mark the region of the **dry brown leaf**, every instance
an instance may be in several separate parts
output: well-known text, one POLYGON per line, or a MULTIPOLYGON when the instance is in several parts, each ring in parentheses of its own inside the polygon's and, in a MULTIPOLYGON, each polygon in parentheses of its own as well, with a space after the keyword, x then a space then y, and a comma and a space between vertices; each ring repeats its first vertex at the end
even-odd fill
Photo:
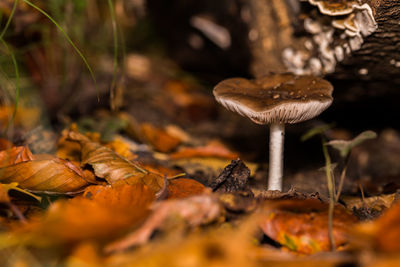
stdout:
POLYGON ((133 246, 146 243, 149 239, 154 231, 158 229, 170 218, 182 218, 188 225, 192 227, 211 222, 218 218, 221 214, 222 210, 217 198, 215 196, 208 194, 195 196, 184 199, 173 200, 169 200, 157 203, 152 207, 153 211, 141 227, 120 240, 112 243, 105 248, 107 252, 121 251, 133 246))
MULTIPOLYGON (((71 131, 78 131, 78 128, 76 124, 72 124, 69 129, 64 129, 59 140, 58 139, 57 151, 56 155, 60 158, 67 159, 74 162, 80 162, 81 158, 81 148, 80 144, 74 141, 68 140, 68 133, 71 131)), ((104 145, 123 157, 127 158, 129 160, 134 160, 137 156, 133 154, 130 150, 130 146, 120 138, 116 137, 110 142, 102 143, 104 145)), ((101 138, 99 133, 89 132, 84 135, 89 138, 90 141, 101 143, 101 138)))
POLYGON ((48 155, 42 157, 38 157, 32 160, 20 162, 16 164, 11 165, 0 168, 0 183, 8 183, 17 182, 21 188, 36 192, 57 193, 74 193, 82 190, 88 183, 84 178, 84 173, 80 168, 72 164, 71 162, 48 155))
POLYGON ((31 152, 27 146, 15 146, 6 150, 0 151, 0 168, 3 167, 26 161, 33 160, 33 156, 31 152))
POLYGON ((180 179, 175 179, 169 180, 168 189, 168 199, 185 198, 196 195, 199 195, 203 193, 206 189, 206 187, 200 183, 192 179, 182 178, 178 178, 180 179))
POLYGON ((69 139, 80 143, 82 147, 81 151, 82 155, 82 164, 88 164, 92 166, 97 177, 104 178, 108 183, 112 184, 116 183, 137 184, 142 183, 148 186, 156 192, 160 191, 166 186, 164 177, 148 171, 136 164, 122 157, 110 149, 97 143, 92 141, 82 134, 75 132, 69 132, 69 139))
MULTIPOLYGON (((311 199, 305 200, 282 200, 266 201, 264 212, 265 216, 260 222, 260 226, 266 235, 275 240, 292 251, 309 254, 321 251, 329 251, 330 247, 328 233, 328 204, 322 203, 319 200, 311 199)), ((356 222, 356 218, 352 215, 342 206, 336 205, 334 210, 333 229, 333 234, 337 249, 348 243, 348 231, 352 225, 356 222)))
POLYGON ((155 127, 152 125, 148 123, 143 123, 141 126, 141 132, 143 137, 147 143, 148 143, 158 151, 166 153, 171 151, 175 149, 181 142, 181 140, 176 137, 171 135, 166 131, 162 129, 155 127))
POLYGON ((86 189, 83 196, 78 197, 68 200, 61 200, 56 202, 50 206, 46 213, 33 219, 27 224, 22 226, 13 233, 9 240, 9 244, 18 244, 22 243, 39 246, 44 246, 68 244, 75 244, 82 241, 96 240, 100 241, 111 240, 122 233, 133 228, 142 222, 149 212, 148 207, 155 200, 154 192, 144 185, 123 185, 118 187, 102 186, 91 186, 86 189))
POLYGON ((171 158, 174 159, 190 158, 197 157, 213 157, 229 159, 236 159, 240 156, 237 153, 233 152, 227 148, 222 144, 216 141, 213 141, 202 147, 189 147, 183 148, 178 151, 175 153, 171 154, 171 158))

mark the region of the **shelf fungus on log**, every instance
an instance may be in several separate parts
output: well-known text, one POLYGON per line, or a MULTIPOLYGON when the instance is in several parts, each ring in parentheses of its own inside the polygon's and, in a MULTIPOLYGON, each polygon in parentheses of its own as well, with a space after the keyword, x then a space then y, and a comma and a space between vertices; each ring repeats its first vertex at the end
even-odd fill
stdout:
POLYGON ((362 1, 332 0, 302 0, 302 2, 307 2, 312 6, 316 6, 319 12, 309 12, 302 20, 304 30, 311 36, 304 42, 304 49, 297 49, 290 47, 285 48, 282 53, 283 61, 288 70, 296 74, 312 74, 317 75, 333 73, 338 62, 343 61, 346 56, 360 49, 366 37, 372 34, 378 27, 374 17, 374 13, 369 4, 362 1))

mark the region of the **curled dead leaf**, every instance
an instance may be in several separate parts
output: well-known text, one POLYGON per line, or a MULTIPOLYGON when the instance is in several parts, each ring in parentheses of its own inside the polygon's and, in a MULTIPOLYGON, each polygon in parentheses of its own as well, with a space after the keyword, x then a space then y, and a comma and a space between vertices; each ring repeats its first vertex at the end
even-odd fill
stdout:
POLYGON ((51 193, 62 193, 66 194, 71 193, 75 193, 83 190, 83 188, 89 184, 84 178, 84 173, 80 168, 72 164, 71 162, 48 155, 42 157, 38 157, 32 160, 24 161, 11 165, 0 168, 0 183, 8 183, 17 182, 21 188, 36 192, 51 193))
POLYGON ((0 167, 4 167, 10 165, 25 161, 33 160, 33 156, 31 152, 27 146, 15 146, 6 150, 0 151, 0 167))
POLYGON ((137 164, 126 159, 116 153, 110 149, 97 143, 92 141, 82 134, 75 132, 70 132, 68 136, 70 140, 78 142, 82 147, 81 151, 82 165, 88 164, 92 166, 97 177, 103 178, 110 184, 119 183, 132 184, 145 184, 156 193, 166 186, 164 177, 146 170, 137 164))

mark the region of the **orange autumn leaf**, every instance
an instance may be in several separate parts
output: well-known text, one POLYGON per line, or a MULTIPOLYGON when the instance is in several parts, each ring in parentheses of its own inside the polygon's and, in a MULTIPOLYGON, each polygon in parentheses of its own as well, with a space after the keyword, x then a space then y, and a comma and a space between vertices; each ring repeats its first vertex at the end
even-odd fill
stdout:
POLYGON ((192 179, 180 178, 178 179, 173 179, 169 181, 168 188, 168 199, 186 198, 191 196, 198 195, 199 195, 205 192, 206 188, 205 186, 198 182, 192 179))
POLYGON ((236 153, 231 151, 219 142, 211 142, 206 145, 207 146, 197 147, 189 147, 183 148, 176 152, 172 154, 171 153, 171 158, 174 159, 178 159, 196 157, 213 157, 231 159, 236 159, 240 156, 236 153))
POLYGON ((175 149, 181 142, 181 140, 176 137, 171 135, 166 131, 162 129, 155 127, 148 123, 143 123, 141 126, 141 132, 146 142, 147 142, 152 146, 158 151, 166 153, 171 151, 175 149))
MULTIPOLYGON (((322 251, 330 251, 330 246, 328 232, 328 204, 322 203, 318 200, 314 199, 308 199, 304 200, 282 200, 266 201, 263 219, 261 219, 259 225, 266 235, 278 242, 290 250, 306 254, 310 254, 322 251)), ((333 221, 333 233, 336 247, 339 248, 348 243, 348 231, 352 225, 356 223, 356 218, 345 210, 345 208, 339 205, 335 206, 333 221)))
POLYGON ((6 183, 17 182, 21 188, 37 192, 56 193, 74 193, 82 190, 88 183, 84 178, 84 174, 81 169, 70 162, 47 154, 45 157, 40 157, 30 160, 21 162, 0 168, 0 183, 6 183))
POLYGON ((166 176, 167 178, 184 175, 182 172, 176 169, 173 169, 166 167, 158 165, 146 164, 142 164, 141 166, 147 170, 153 173, 157 174, 161 176, 166 176))
POLYGON ((31 152, 27 146, 16 146, 6 150, 0 151, 0 167, 3 167, 21 162, 28 161, 33 159, 33 156, 31 152))
POLYGON ((139 166, 139 165, 128 160, 119 155, 110 149, 97 143, 92 141, 82 134, 75 132, 69 132, 69 139, 78 142, 82 147, 81 152, 82 164, 88 164, 92 166, 97 177, 103 178, 110 184, 118 183, 135 184, 141 183, 150 187, 154 192, 158 192, 165 187, 165 179, 161 176, 150 172, 139 166))
POLYGON ((10 141, 6 140, 8 139, 0 138, 0 151, 8 149, 12 147, 13 147, 13 145, 10 141))
POLYGON ((399 241, 400 237, 400 230, 399 226, 400 222, 400 203, 398 202, 391 207, 382 214, 376 221, 372 222, 364 223, 356 227, 355 231, 355 235, 353 235, 357 238, 353 241, 356 243, 358 242, 362 243, 361 246, 368 246, 378 251, 389 253, 400 253, 400 245, 399 241))
MULTIPOLYGON (((68 129, 64 129, 59 140, 58 140, 56 156, 60 158, 67 159, 74 162, 79 162, 81 155, 81 148, 80 144, 74 141, 68 140, 68 135, 69 131, 68 129)), ((111 149, 118 154, 128 159, 128 160, 132 160, 137 157, 130 150, 130 146, 120 138, 116 137, 111 141, 103 144, 107 147, 111 149)), ((92 141, 100 143, 101 142, 100 133, 89 132, 84 135, 92 141)), ((72 124, 70 128, 73 132, 78 130, 76 125, 72 124)))
POLYGON ((109 244, 105 249, 106 252, 112 252, 121 251, 136 245, 143 244, 148 241, 154 231, 162 227, 167 222, 172 219, 176 221, 179 217, 188 226, 193 227, 212 222, 221 216, 223 210, 218 200, 214 195, 208 194, 203 194, 183 199, 174 199, 158 202, 152 205, 152 213, 141 226, 121 239, 109 244))
POLYGON ((111 240, 128 230, 133 229, 142 222, 149 212, 149 206, 155 200, 154 192, 144 185, 123 185, 118 187, 102 186, 91 186, 87 188, 82 196, 67 200, 58 201, 51 205, 47 212, 31 220, 27 225, 23 225, 12 234, 12 238, 8 240, 11 244, 18 244, 22 243, 39 246, 62 245, 75 244, 82 241, 96 240, 100 241, 111 240))

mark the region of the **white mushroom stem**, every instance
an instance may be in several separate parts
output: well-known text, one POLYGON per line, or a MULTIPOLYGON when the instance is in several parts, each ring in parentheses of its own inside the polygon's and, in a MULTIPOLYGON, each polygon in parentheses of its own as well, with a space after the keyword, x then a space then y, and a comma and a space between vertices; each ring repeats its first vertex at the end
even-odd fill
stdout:
POLYGON ((269 165, 269 171, 268 190, 277 190, 282 191, 283 162, 284 140, 285 131, 283 123, 272 123, 270 126, 270 142, 269 165))

